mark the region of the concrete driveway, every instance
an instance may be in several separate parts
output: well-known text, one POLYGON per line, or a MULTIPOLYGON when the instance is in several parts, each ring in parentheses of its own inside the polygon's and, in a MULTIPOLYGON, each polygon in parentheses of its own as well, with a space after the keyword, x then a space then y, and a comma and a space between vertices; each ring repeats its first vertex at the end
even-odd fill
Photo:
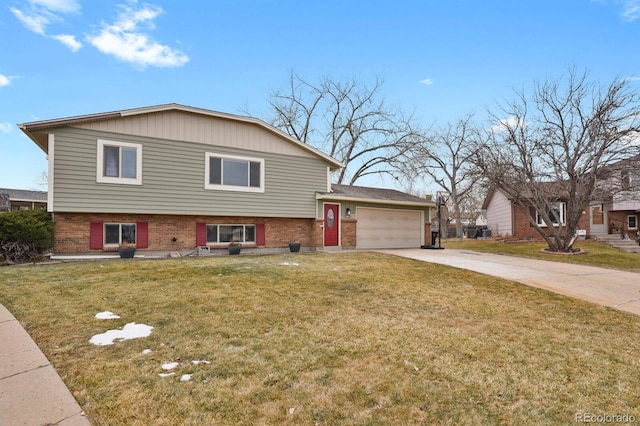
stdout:
POLYGON ((640 315, 640 274, 595 267, 516 257, 504 255, 489 254, 464 250, 394 249, 396 250, 379 250, 381 252, 428 262, 452 266, 506 279, 568 296, 640 315))

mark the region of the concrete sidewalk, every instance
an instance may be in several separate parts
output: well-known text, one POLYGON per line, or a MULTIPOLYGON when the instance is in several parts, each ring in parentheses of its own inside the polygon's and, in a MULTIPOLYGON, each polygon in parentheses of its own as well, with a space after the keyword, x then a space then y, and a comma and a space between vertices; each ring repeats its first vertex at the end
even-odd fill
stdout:
POLYGON ((439 250, 419 249, 380 250, 386 253, 424 261, 452 266, 506 279, 568 296, 640 315, 640 274, 609 269, 518 257, 450 249, 439 250))
POLYGON ((14 426, 21 425, 38 426, 42 425, 81 426, 90 425, 82 410, 53 367, 21 325, 5 307, 0 304, 0 425, 14 426))

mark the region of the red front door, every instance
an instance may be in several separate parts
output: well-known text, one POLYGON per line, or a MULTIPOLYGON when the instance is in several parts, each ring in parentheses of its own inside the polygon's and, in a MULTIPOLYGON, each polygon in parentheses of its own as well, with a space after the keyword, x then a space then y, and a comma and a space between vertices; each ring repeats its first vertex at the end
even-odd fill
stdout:
POLYGON ((324 204, 324 246, 339 246, 339 205, 333 204, 324 204))

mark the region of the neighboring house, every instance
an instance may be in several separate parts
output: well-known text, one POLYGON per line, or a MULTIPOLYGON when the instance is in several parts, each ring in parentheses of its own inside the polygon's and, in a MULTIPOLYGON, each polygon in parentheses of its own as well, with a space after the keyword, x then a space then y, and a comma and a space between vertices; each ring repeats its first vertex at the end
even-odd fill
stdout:
POLYGON ((232 240, 251 248, 284 248, 295 241, 312 250, 326 247, 355 248, 419 247, 429 233, 429 210, 434 203, 394 191, 331 184, 331 174, 343 166, 340 162, 268 125, 260 120, 175 104, 163 105, 27 123, 18 126, 48 155, 49 168, 48 210, 53 213, 55 228, 54 253, 80 253, 115 250, 122 241, 134 242, 137 248, 158 251, 191 250, 199 247, 224 248, 232 240))
MULTIPOLYGON (((504 237, 511 236, 522 239, 543 239, 540 235, 529 221, 524 211, 518 206, 513 203, 511 199, 498 188, 491 188, 485 200, 482 207, 486 212, 487 226, 492 232, 492 236, 500 236, 504 237)), ((552 206, 553 214, 557 223, 565 224, 566 206, 565 202, 557 202, 552 206)), ((589 215, 585 212, 581 218, 578 225, 578 229, 585 232, 586 234, 590 234, 589 221, 589 215)), ((545 228, 546 224, 544 222, 533 208, 531 208, 530 214, 536 217, 537 223, 540 227, 545 228)))
POLYGON ((0 212, 22 210, 47 209, 47 192, 41 191, 24 190, 14 189, 0 188, 0 212))
POLYGON ((594 235, 613 234, 627 234, 632 238, 636 236, 639 230, 640 208, 640 156, 635 156, 625 160, 621 161, 601 170, 598 188, 602 194, 599 200, 590 203, 589 212, 591 231, 594 235))

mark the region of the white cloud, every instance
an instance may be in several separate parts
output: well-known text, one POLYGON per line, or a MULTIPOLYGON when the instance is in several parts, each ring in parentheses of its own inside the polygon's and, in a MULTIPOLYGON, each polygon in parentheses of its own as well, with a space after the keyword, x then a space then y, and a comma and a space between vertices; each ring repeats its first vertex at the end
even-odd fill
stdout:
POLYGON ((499 120, 497 124, 491 126, 491 130, 495 132, 502 132, 508 129, 512 129, 516 127, 523 127, 527 125, 514 116, 512 116, 506 119, 499 120))
POLYGON ((421 80, 420 83, 425 85, 429 86, 433 84, 433 80, 431 78, 428 78, 421 80))
POLYGON ((140 8, 135 9, 135 3, 130 3, 134 6, 120 5, 121 12, 115 22, 109 25, 105 24, 99 34, 87 37, 88 42, 104 53, 115 57, 121 60, 132 63, 142 68, 147 66, 168 67, 183 66, 190 58, 180 51, 159 43, 152 39, 144 30, 154 28, 153 20, 164 12, 161 7, 143 3, 140 8))
POLYGON ((40 6, 48 10, 56 12, 65 13, 74 13, 79 12, 80 8, 78 1, 74 0, 28 0, 34 6, 40 6))
POLYGON ((0 87, 8 86, 11 82, 12 78, 4 75, 2 74, 0 74, 0 87))
POLYGON ((82 46, 82 44, 76 40, 75 36, 71 35, 63 34, 59 34, 61 35, 55 35, 51 37, 59 41, 69 48, 74 53, 78 51, 82 46))
POLYGON ((640 18, 640 0, 624 0, 622 3, 622 9, 621 16, 625 22, 632 22, 640 18))
POLYGON ((0 133, 11 133, 13 126, 9 123, 0 123, 0 133))
POLYGON ((38 13, 34 11, 30 11, 28 14, 18 9, 12 7, 10 9, 13 13, 22 23, 25 27, 32 31, 36 33, 44 36, 46 27, 50 22, 49 18, 46 15, 46 13, 38 13))
POLYGON ((592 0, 590 1, 605 4, 612 4, 621 8, 620 15, 623 21, 628 22, 632 22, 636 20, 640 19, 640 0, 592 0))
MULTIPOLYGON (((80 12, 80 6, 77 0, 28 0, 28 6, 20 9, 11 6, 10 10, 23 25, 28 29, 43 36, 47 37, 47 28, 52 22, 64 20, 61 15, 76 13, 80 12)), ((61 42, 75 53, 82 45, 72 35, 60 34, 51 37, 61 42)))

